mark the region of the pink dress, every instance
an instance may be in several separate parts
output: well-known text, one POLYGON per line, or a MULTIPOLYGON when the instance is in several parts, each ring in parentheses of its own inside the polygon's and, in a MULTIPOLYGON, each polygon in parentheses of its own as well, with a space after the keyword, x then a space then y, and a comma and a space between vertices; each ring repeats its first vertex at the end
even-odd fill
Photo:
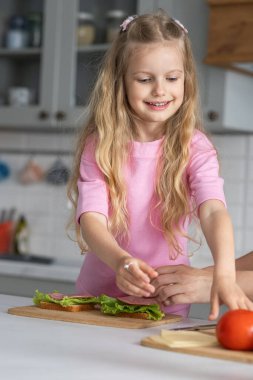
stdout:
MULTIPOLYGON (((129 166, 125 169, 125 177, 127 185, 127 203, 130 220, 129 233, 129 242, 118 241, 121 247, 127 251, 134 257, 140 258, 155 268, 166 265, 175 265, 182 264, 189 265, 189 260, 187 252, 187 239, 178 235, 178 241, 184 253, 175 259, 170 259, 170 255, 173 255, 159 227, 159 216, 158 211, 152 211, 152 207, 157 159, 158 160, 162 139, 150 142, 134 142, 129 166)), ((223 188, 223 179, 219 177, 219 166, 215 150, 210 142, 204 134, 198 131, 194 135, 191 142, 189 163, 186 169, 186 177, 190 191, 190 197, 197 207, 206 200, 217 199, 225 203, 223 188)), ((108 195, 102 173, 96 163, 94 155, 94 143, 92 139, 87 145, 81 159, 80 176, 78 183, 79 194, 77 212, 77 222, 83 212, 95 212, 100 213, 108 217, 109 210, 108 203, 108 195)), ((123 296, 122 291, 115 285, 115 273, 92 252, 87 252, 75 286, 78 293, 87 292, 93 295, 97 296, 103 293, 114 297, 123 296)), ((190 305, 173 305, 164 308, 164 312, 187 315, 190 305)), ((190 221, 185 221, 183 227, 186 232, 190 221)))

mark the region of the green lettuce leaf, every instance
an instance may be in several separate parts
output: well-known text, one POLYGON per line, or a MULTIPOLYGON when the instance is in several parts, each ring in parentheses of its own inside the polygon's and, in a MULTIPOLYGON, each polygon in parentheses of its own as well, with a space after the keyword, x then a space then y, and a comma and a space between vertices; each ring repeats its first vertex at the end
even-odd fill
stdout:
POLYGON ((59 300, 53 298, 48 294, 41 292, 37 289, 33 298, 33 301, 35 305, 39 305, 41 301, 42 302, 46 302, 58 304, 64 307, 73 305, 77 305, 91 303, 95 303, 95 304, 99 303, 98 297, 85 298, 74 298, 66 296, 63 299, 59 300))
POLYGON ((115 315, 122 312, 127 313, 147 313, 148 315, 148 319, 151 320, 161 320, 165 315, 161 310, 159 305, 158 304, 148 305, 130 305, 123 302, 112 297, 103 294, 99 297, 100 309, 103 313, 113 315, 115 315))

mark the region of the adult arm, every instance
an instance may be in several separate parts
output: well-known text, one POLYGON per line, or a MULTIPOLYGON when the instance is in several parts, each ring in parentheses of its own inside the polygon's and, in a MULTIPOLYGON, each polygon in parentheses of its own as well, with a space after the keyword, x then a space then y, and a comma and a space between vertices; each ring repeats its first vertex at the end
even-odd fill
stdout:
POLYGON ((236 259, 235 263, 236 265, 236 270, 249 271, 253 271, 253 251, 246 254, 236 259))
MULTIPOLYGON (((213 276, 213 266, 201 269, 183 265, 176 265, 174 266, 163 266, 156 269, 158 274, 158 276, 151 282, 155 289, 155 294, 160 302, 165 305, 177 304, 188 303, 186 304, 199 303, 209 303, 213 276)), ((238 284, 248 297, 253 300, 253 271, 241 271, 236 271, 236 280, 238 284)))

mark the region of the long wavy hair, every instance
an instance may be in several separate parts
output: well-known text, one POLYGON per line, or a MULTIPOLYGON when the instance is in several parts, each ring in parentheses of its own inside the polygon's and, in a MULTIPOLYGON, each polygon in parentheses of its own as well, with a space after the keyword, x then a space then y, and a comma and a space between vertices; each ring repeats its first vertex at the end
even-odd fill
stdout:
POLYGON ((168 243, 173 249, 171 250, 173 258, 182 253, 177 241, 177 233, 184 234, 181 227, 181 221, 194 214, 189 201, 189 193, 184 175, 189 157, 189 147, 194 131, 201 128, 199 119, 198 94, 195 66, 189 37, 182 27, 163 10, 159 10, 157 13, 138 16, 130 23, 126 31, 121 30, 104 57, 89 101, 87 122, 78 137, 74 163, 73 174, 68 185, 68 196, 74 207, 72 221, 75 227, 77 240, 83 253, 89 249, 82 236, 79 224, 75 222, 75 217, 78 195, 77 184, 81 158, 87 139, 92 135, 96 141, 95 159, 104 176, 104 180, 107 185, 110 211, 109 228, 115 237, 127 234, 129 221, 126 196, 127 192, 122 169, 129 157, 129 147, 135 136, 135 117, 128 103, 124 82, 133 43, 141 43, 146 44, 170 41, 178 41, 182 53, 185 77, 183 103, 176 113, 165 122, 165 134, 161 148, 161 155, 158 163, 154 196, 157 201, 155 207, 159 208, 161 217, 160 226, 168 243))

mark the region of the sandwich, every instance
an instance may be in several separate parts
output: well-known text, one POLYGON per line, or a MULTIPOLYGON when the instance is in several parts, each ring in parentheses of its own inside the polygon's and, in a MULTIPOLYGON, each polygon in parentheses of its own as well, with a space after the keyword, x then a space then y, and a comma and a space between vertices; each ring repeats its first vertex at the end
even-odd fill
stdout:
POLYGON ((87 293, 83 294, 75 295, 66 295, 55 291, 51 293, 43 293, 36 289, 33 299, 34 304, 39 307, 45 309, 65 311, 74 312, 82 311, 91 310, 95 309, 95 306, 99 303, 98 298, 91 295, 87 293))
POLYGON ((165 316, 155 298, 145 298, 130 296, 125 296, 114 298, 103 294, 99 297, 100 311, 105 314, 121 317, 135 318, 139 319, 156 320, 154 321, 161 320, 165 316))
POLYGON ((93 310, 100 310, 101 313, 117 317, 124 317, 159 321, 166 315, 161 311, 160 307, 155 298, 145 298, 130 296, 125 296, 114 298, 103 294, 98 297, 93 296, 88 293, 75 295, 67 295, 55 291, 51 293, 43 293, 36 289, 33 299, 34 304, 39 307, 44 309, 64 311, 75 312, 93 310))

